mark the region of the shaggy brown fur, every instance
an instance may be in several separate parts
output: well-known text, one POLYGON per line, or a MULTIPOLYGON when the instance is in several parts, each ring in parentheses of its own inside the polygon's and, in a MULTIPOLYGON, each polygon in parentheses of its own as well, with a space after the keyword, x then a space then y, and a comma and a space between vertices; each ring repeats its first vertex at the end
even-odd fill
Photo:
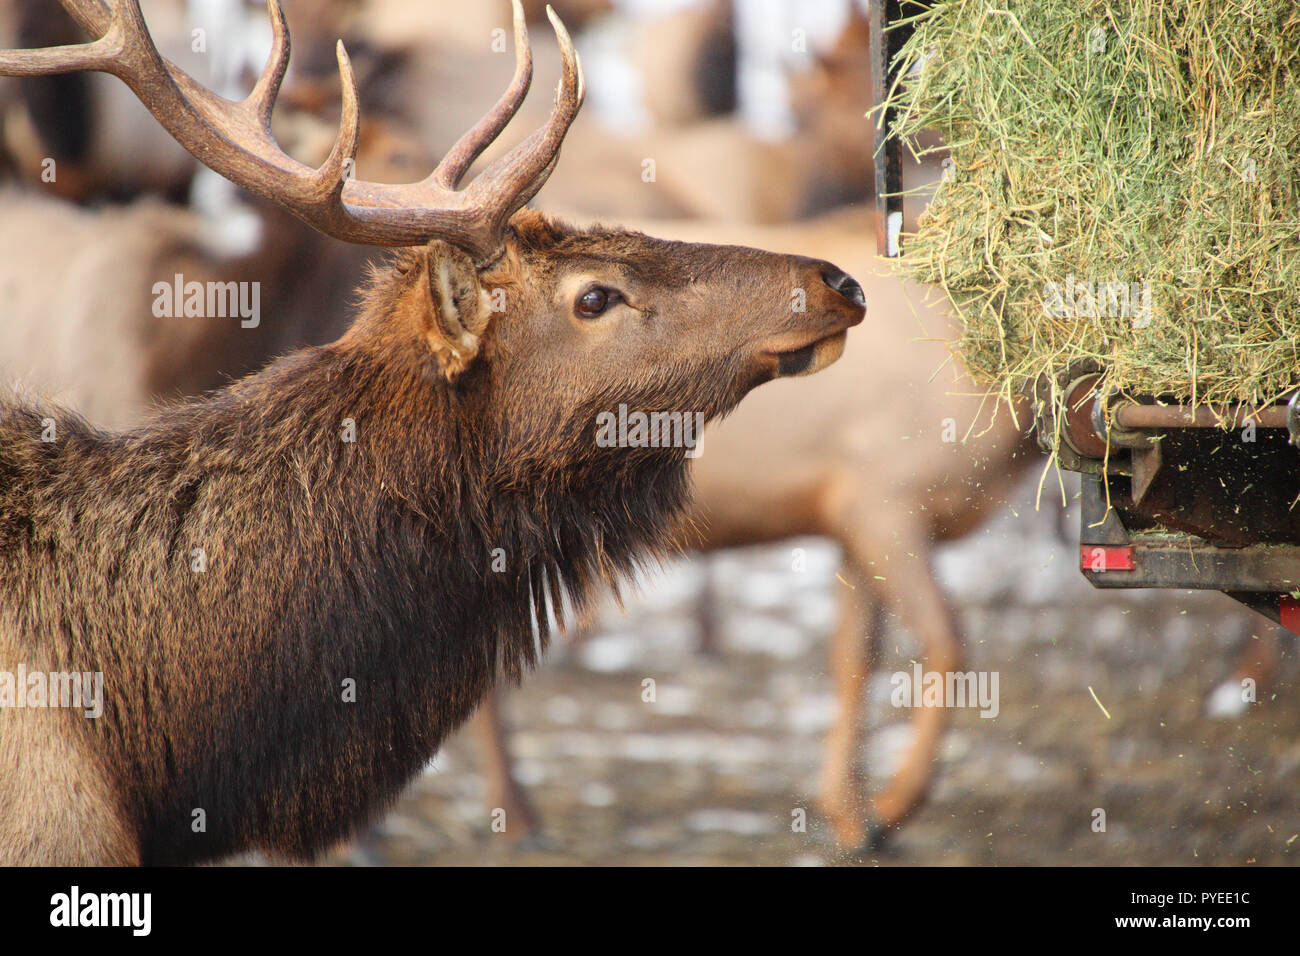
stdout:
MULTIPOLYGON (((0 709, 0 862, 187 863, 252 848, 305 858, 347 835, 389 803, 503 674, 517 679, 547 644, 549 613, 566 601, 579 608, 645 557, 669 548, 688 486, 681 448, 598 448, 594 416, 618 406, 723 414, 751 388, 788 365, 777 353, 806 352, 862 319, 860 293, 829 263, 744 249, 671 243, 607 230, 580 234, 523 212, 497 265, 476 276, 465 255, 437 241, 376 272, 354 327, 334 345, 296 352, 205 400, 172 409, 127 434, 103 433, 71 413, 12 400, 0 404, 0 668, 104 673, 104 716, 88 720, 77 709, 0 709), (619 293, 605 316, 575 317, 573 302, 593 282, 619 293), (459 349, 464 368, 449 368, 441 345, 450 331, 474 327, 482 333, 459 349), (789 307, 795 286, 807 290, 806 313, 789 307), (505 314, 481 314, 499 292, 505 314)), ((825 362, 820 345, 801 370, 825 362)))

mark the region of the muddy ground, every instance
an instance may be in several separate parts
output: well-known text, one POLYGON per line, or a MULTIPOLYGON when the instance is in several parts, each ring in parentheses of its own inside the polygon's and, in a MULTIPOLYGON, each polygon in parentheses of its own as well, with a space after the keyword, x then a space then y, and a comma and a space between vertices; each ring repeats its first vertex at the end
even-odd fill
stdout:
MULTIPOLYGON (((965 541, 942 548, 936 565, 966 632, 972 668, 999 672, 1001 712, 992 720, 959 710, 946 738, 931 799, 883 851, 858 861, 837 852, 814 808, 820 748, 833 707, 825 650, 835 610, 837 552, 820 540, 716 556, 707 564, 685 564, 660 577, 624 616, 612 608, 586 643, 558 648, 507 702, 520 778, 545 820, 545 840, 524 846, 493 830, 473 739, 458 735, 410 788, 364 848, 342 848, 325 861, 336 864, 629 864, 820 865, 851 862, 897 864, 1291 864, 1300 858, 1300 673, 1295 638, 1283 634, 1278 678, 1242 716, 1206 717, 1207 693, 1230 674, 1236 653, 1269 627, 1218 594, 1094 591, 1075 571, 1075 546, 1055 535, 1052 515, 1034 512, 1031 483, 999 517, 965 541), (721 657, 711 660, 698 654, 698 595, 706 572, 727 602, 721 657), (789 571, 794 546, 807 549, 807 571, 789 571), (807 810, 807 832, 792 832, 792 812, 807 810), (656 702, 642 702, 644 679, 655 680, 656 702), (1106 832, 1092 830, 1096 808, 1106 810, 1106 832)), ((864 719, 869 729, 861 755, 872 786, 882 780, 909 740, 906 713, 888 705, 888 673, 909 669, 917 645, 891 620, 864 719)))

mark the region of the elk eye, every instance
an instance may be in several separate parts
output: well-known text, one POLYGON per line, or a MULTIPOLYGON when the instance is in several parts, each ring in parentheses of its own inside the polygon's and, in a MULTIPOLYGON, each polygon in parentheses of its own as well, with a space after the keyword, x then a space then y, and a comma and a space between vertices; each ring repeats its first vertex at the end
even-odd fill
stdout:
POLYGON ((576 305, 576 311, 579 316, 585 318, 594 318, 604 313, 617 298, 617 293, 601 287, 594 287, 584 292, 579 298, 576 305))

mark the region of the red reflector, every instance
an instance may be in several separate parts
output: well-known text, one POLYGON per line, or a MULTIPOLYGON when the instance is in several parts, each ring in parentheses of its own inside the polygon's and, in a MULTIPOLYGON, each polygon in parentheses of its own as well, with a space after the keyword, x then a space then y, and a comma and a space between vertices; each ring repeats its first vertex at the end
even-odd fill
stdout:
POLYGON ((1135 570, 1135 550, 1133 546, 1081 545, 1080 562, 1081 570, 1091 572, 1135 570))
POLYGON ((1300 602, 1289 596, 1282 596, 1280 603, 1280 622, 1282 627, 1300 636, 1300 602))

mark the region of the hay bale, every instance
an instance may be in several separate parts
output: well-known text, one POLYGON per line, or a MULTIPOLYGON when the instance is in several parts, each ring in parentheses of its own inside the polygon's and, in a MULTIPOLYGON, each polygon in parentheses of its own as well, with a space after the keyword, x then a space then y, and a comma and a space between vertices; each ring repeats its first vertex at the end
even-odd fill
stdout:
POLYGON ((900 55, 916 68, 890 97, 903 113, 900 132, 913 147, 922 129, 939 130, 951 151, 952 167, 906 245, 899 267, 911 279, 943 287, 964 327, 954 351, 980 382, 1008 394, 1043 374, 1054 376, 1083 359, 1101 363, 1111 387, 1202 404, 1240 401, 1255 405, 1273 401, 1300 382, 1300 8, 1291 0, 1002 0, 945 0, 917 20, 917 30, 900 55))

